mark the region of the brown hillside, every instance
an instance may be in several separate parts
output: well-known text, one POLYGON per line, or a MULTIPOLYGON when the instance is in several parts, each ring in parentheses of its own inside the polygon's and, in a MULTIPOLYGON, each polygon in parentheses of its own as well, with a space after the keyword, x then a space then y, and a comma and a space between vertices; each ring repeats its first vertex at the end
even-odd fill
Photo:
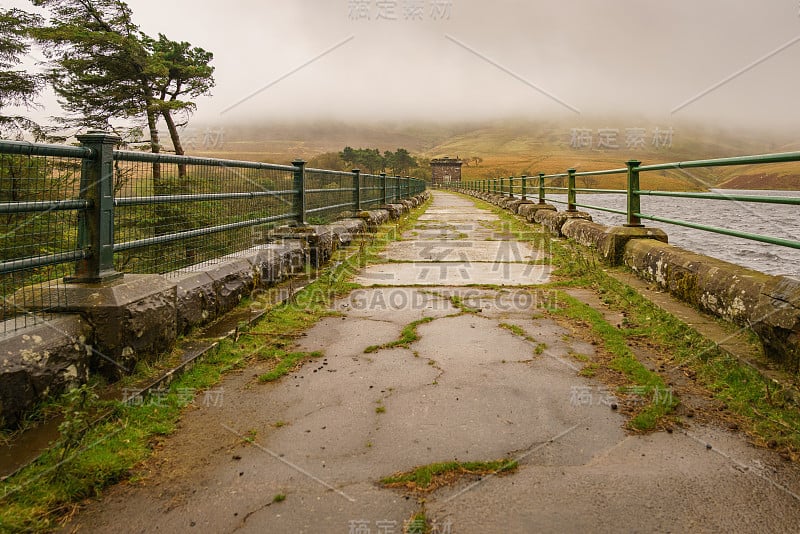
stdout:
POLYGON ((736 176, 720 184, 718 188, 729 189, 758 190, 775 190, 800 191, 800 175, 796 174, 786 175, 781 175, 773 173, 763 174, 749 174, 736 176))
MULTIPOLYGON (((578 149, 571 147, 571 129, 580 125, 595 132, 601 127, 643 126, 651 133, 655 127, 667 125, 635 119, 610 118, 593 122, 587 119, 578 124, 553 120, 492 121, 454 124, 440 123, 349 124, 340 122, 319 122, 261 125, 226 125, 223 145, 214 150, 197 151, 201 155, 217 157, 286 163, 297 157, 308 159, 323 153, 337 152, 346 146, 377 148, 382 151, 405 147, 418 157, 458 156, 466 161, 462 174, 466 181, 522 174, 561 173, 570 168, 586 171, 624 167, 626 159, 639 159, 645 164, 684 161, 799 150, 796 136, 745 129, 731 129, 694 124, 675 124, 672 146, 657 148, 649 141, 641 149, 627 150, 622 136, 617 150, 578 149)), ((758 189, 800 189, 800 162, 765 166, 721 167, 643 173, 641 186, 649 189, 702 190, 718 187, 758 189)), ((624 185, 624 176, 597 177, 583 186, 618 188, 624 185)))

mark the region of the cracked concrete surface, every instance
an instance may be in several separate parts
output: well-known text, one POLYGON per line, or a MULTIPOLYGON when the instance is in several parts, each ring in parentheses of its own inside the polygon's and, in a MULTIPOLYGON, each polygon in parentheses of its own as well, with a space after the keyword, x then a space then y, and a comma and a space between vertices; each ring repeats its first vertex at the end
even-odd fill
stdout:
POLYGON ((548 280, 549 266, 518 263, 546 257, 521 242, 506 247, 516 253, 498 258, 502 244, 487 242, 495 216, 452 194, 436 192, 432 207, 419 219, 418 227, 385 251, 385 259, 406 261, 368 266, 355 279, 366 286, 333 303, 342 316, 324 318, 300 339, 296 350, 325 352, 276 383, 258 384, 259 365, 228 376, 220 386, 226 392, 222 406, 200 406, 185 413, 181 427, 147 463, 140 482, 116 487, 76 517, 67 528, 90 532, 402 532, 402 525, 421 507, 414 496, 380 487, 379 478, 433 462, 518 459, 519 471, 503 477, 474 477, 427 495, 424 509, 438 532, 731 531, 796 531, 800 522, 800 481, 795 468, 748 444, 742 436, 710 426, 697 425, 668 434, 630 435, 624 430, 625 416, 611 408, 617 399, 601 383, 577 374, 583 364, 570 354, 592 356, 596 347, 538 312, 555 297, 535 285, 548 280), (428 316, 436 319, 416 327, 420 339, 410 345, 364 353, 365 348, 398 339, 404 326, 428 316), (449 235, 468 234, 452 243, 442 238, 441 228, 449 235), (440 254, 433 260, 423 254, 424 249, 440 254), (278 493, 287 495, 283 502, 271 502, 278 493), (493 288, 464 286, 490 283, 493 288))

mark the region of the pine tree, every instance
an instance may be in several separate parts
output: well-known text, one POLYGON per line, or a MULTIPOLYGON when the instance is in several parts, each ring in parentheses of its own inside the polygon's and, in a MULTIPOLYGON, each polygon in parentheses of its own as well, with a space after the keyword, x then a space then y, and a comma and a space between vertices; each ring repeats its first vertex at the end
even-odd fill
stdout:
MULTIPOLYGON (((35 34, 51 60, 48 76, 64 108, 70 115, 64 122, 73 126, 107 129, 112 127, 111 121, 117 119, 145 119, 149 133, 151 151, 157 153, 162 151, 157 127, 159 118, 165 119, 176 154, 183 154, 176 114, 188 115, 196 108, 192 98, 208 93, 214 84, 211 53, 185 42, 171 41, 161 34, 157 40, 146 36, 133 21, 131 9, 123 0, 32 0, 35 5, 47 8, 52 16, 49 24, 36 30, 35 34)), ((154 174, 158 177, 161 171, 154 165, 154 174)), ((180 175, 186 174, 182 167, 180 175)))
POLYGON ((29 119, 19 115, 6 115, 3 109, 13 106, 29 107, 33 105, 33 100, 42 88, 43 80, 41 76, 18 69, 23 55, 30 51, 29 31, 42 23, 41 18, 18 9, 0 9, 0 136, 19 136, 25 131, 38 131, 38 125, 29 119))

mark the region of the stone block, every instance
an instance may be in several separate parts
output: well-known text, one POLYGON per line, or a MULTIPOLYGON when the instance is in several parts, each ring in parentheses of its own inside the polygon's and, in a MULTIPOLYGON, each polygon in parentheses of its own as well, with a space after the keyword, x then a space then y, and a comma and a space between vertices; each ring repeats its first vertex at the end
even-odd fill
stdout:
POLYGON ((169 279, 176 283, 176 306, 177 330, 179 334, 185 334, 192 328, 208 322, 218 316, 220 307, 214 285, 214 280, 204 271, 196 272, 182 272, 174 275, 169 279))
POLYGON ((781 276, 772 278, 765 283, 761 291, 761 295, 752 318, 752 328, 759 337, 764 347, 765 353, 768 357, 779 362, 792 373, 797 374, 800 370, 800 280, 781 276))
POLYGON ((404 207, 399 204, 387 204, 381 206, 381 209, 388 211, 391 219, 395 220, 400 218, 404 212, 404 207))
POLYGON ((575 219, 581 219, 591 221, 592 217, 588 213, 576 211, 574 212, 562 211, 562 212, 546 210, 538 210, 534 215, 534 220, 549 230, 555 237, 562 237, 562 227, 567 221, 575 219))
POLYGON ((518 215, 519 209, 522 205, 533 203, 529 200, 516 199, 507 205, 507 209, 518 215))
POLYGON ((555 207, 549 204, 529 203, 531 204, 524 204, 520 205, 518 210, 518 214, 523 217, 529 222, 535 222, 534 218, 536 213, 541 210, 557 211, 555 207))
MULTIPOLYGON (((366 232, 368 228, 367 225, 363 219, 353 218, 349 218, 347 219, 342 219, 334 222, 329 225, 332 229, 340 246, 347 246, 358 236, 366 232)), ((392 213, 388 210, 383 210, 389 212, 390 218, 392 213)))
MULTIPOLYGON (((388 210, 365 210, 358 213, 357 216, 365 221, 369 230, 373 231, 382 224, 389 221, 390 216, 388 210)), ((404 200, 400 202, 406 207, 406 212, 410 210, 412 206, 410 200, 404 200)))
POLYGON ((43 293, 60 292, 59 296, 43 296, 28 302, 54 302, 65 303, 53 311, 70 313, 77 312, 92 326, 95 348, 91 362, 92 369, 114 380, 131 370, 138 361, 145 359, 153 359, 159 354, 171 349, 177 334, 176 302, 177 298, 176 284, 159 275, 145 275, 129 274, 104 284, 70 283, 52 287, 47 283, 20 290, 43 293))
POLYGON ((613 266, 621 263, 627 242, 633 239, 653 239, 666 243, 668 242, 668 236, 663 230, 649 227, 609 227, 582 219, 570 219, 563 224, 561 231, 563 235, 585 246, 596 249, 602 258, 613 266))
POLYGON ((87 381, 92 348, 90 343, 91 329, 88 323, 78 315, 65 314, 2 336, 2 348, 0 352, 0 428, 14 429, 32 408, 47 398, 58 395, 87 381))
POLYGON ((244 296, 249 295, 254 286, 255 276, 251 263, 242 257, 223 261, 205 270, 212 281, 218 304, 218 313, 223 314, 235 308, 244 296))

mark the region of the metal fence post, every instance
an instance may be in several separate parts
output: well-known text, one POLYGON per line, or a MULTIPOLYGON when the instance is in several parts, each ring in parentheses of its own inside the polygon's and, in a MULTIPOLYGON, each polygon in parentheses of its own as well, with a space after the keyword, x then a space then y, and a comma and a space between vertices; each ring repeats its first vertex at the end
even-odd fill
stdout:
POLYGON ((623 226, 632 227, 640 227, 644 226, 641 222, 640 217, 636 214, 641 213, 639 173, 639 168, 641 161, 635 160, 631 160, 625 163, 628 167, 627 184, 627 223, 623 226))
POLYGON ((97 283, 104 282, 123 276, 114 267, 114 185, 113 154, 114 146, 121 141, 120 137, 101 131, 90 131, 85 134, 76 136, 81 145, 92 150, 94 158, 82 160, 80 198, 91 202, 90 208, 78 213, 78 247, 90 249, 88 257, 77 262, 74 276, 65 278, 67 282, 97 283))
POLYGON ((353 174, 353 198, 354 210, 358 212, 362 211, 361 198, 361 178, 359 169, 354 169, 351 171, 353 174))
POLYGON ((294 201, 294 210, 297 215, 297 223, 301 226, 307 225, 306 218, 305 166, 306 164, 305 160, 297 159, 292 162, 293 167, 294 166, 298 168, 294 172, 293 188, 295 192, 294 201))
POLYGON ((575 178, 576 169, 568 169, 568 205, 567 212, 573 212, 577 211, 575 205, 576 203, 575 178))
POLYGON ((527 175, 523 174, 521 178, 522 182, 521 188, 521 198, 523 201, 527 200, 527 175))
POLYGON ((406 183, 406 197, 404 198, 410 198, 411 194, 411 189, 410 191, 411 183, 410 181, 411 179, 409 176, 405 177, 406 183))
POLYGON ((395 175, 395 202, 399 202, 401 198, 401 184, 400 180, 401 180, 400 176, 395 175))
POLYGON ((545 173, 539 173, 538 196, 539 204, 545 204, 545 173))
POLYGON ((514 197, 514 177, 512 176, 510 177, 509 178, 509 197, 514 197))
POLYGON ((387 176, 385 172, 380 174, 381 178, 382 197, 383 199, 383 205, 389 204, 388 203, 387 176))

